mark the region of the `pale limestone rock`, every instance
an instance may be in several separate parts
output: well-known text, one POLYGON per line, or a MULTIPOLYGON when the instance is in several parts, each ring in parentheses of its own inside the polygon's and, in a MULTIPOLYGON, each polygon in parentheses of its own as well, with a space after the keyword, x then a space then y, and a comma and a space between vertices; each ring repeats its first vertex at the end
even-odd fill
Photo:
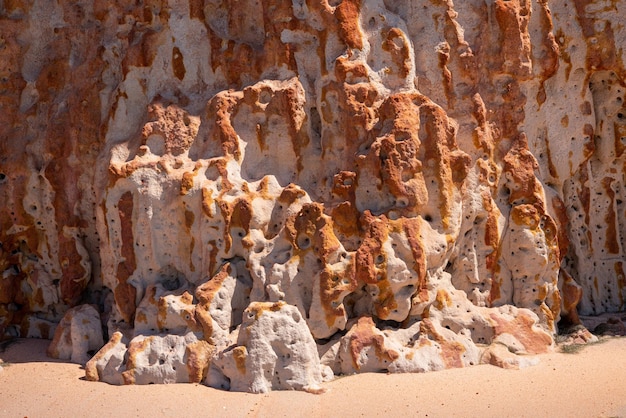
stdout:
POLYGON ((102 325, 99 312, 91 305, 80 305, 67 311, 63 318, 56 329, 54 337, 47 350, 48 355, 54 358, 69 360, 75 363, 86 364, 91 357, 90 352, 94 352, 102 347, 104 343, 103 340, 102 325))
POLYGON ((128 356, 122 376, 124 384, 148 384, 185 382, 198 383, 202 381, 206 375, 209 366, 209 362, 212 352, 211 346, 204 341, 199 341, 192 332, 185 335, 165 335, 139 336, 130 341, 128 345, 128 356))
MULTIPOLYGON (((44 319, 34 315, 29 315, 22 320, 21 327, 22 334, 27 338, 35 338, 50 339, 54 337, 56 330, 60 324, 53 321, 44 319)), ((93 348, 98 348, 97 346, 93 348)))
POLYGON ((520 356, 513 353, 505 345, 497 344, 493 344, 485 350, 480 360, 480 364, 489 364, 506 369, 520 369, 536 365, 539 363, 539 358, 535 356, 520 356))
POLYGON ((214 353, 214 348, 205 341, 200 340, 191 332, 184 335, 141 335, 134 338, 129 343, 124 343, 122 333, 116 332, 108 343, 86 364, 86 376, 88 380, 98 380, 113 384, 163 384, 180 382, 199 383, 205 379, 210 365, 210 360, 214 353))
POLYGON ((339 351, 341 347, 342 338, 338 336, 334 336, 330 341, 325 344, 319 345, 318 343, 318 351, 322 368, 327 372, 329 368, 333 375, 339 375, 342 373, 341 364, 341 359, 339 355, 339 351))
POLYGON ((123 333, 117 332, 112 335, 110 339, 87 363, 85 367, 85 375, 87 380, 92 381, 100 381, 116 385, 120 385, 124 383, 121 373, 125 371, 125 365, 127 358, 127 347, 123 340, 123 333))
POLYGON ((232 262, 224 265, 220 271, 210 280, 196 289, 196 297, 199 302, 196 308, 195 314, 198 321, 201 325, 205 336, 215 345, 223 349, 230 344, 231 333, 241 322, 244 310, 250 302, 251 283, 242 262, 232 262))
MULTIPOLYGON (((292 325, 306 348, 291 364, 299 389, 335 374, 367 370, 422 371, 477 364, 479 346, 504 359, 501 344, 519 354, 551 351, 557 331, 580 323, 579 315, 625 310, 626 190, 623 186, 626 149, 626 75, 623 57, 625 2, 601 3, 506 1, 410 2, 378 0, 312 1, 178 1, 145 5, 122 0, 115 3, 4 2, 0 7, 0 202, 0 336, 50 337, 65 313, 81 302, 96 305, 112 337, 87 370, 88 377, 119 384, 127 382, 198 381, 228 387, 228 380, 210 360, 215 355, 239 390, 266 390, 282 386, 263 377, 262 354, 246 343, 244 310, 262 304, 283 304, 300 316, 292 325), (163 354, 163 368, 150 362, 163 354)), ((59 342, 67 353, 82 345, 59 342)), ((287 344, 278 332, 271 344, 287 344)))
POLYGON ((377 328, 374 324, 371 317, 362 317, 356 323, 351 326, 349 331, 341 340, 338 352, 342 374, 351 374, 357 372, 378 372, 386 370, 389 364, 396 360, 399 356, 398 352, 390 347, 388 342, 384 333, 377 328))
POLYGON ((376 328, 371 318, 364 317, 352 326, 350 330, 341 340, 338 350, 342 373, 347 374, 358 372, 423 372, 441 370, 453 367, 465 367, 479 363, 480 351, 471 340, 469 331, 464 331, 457 333, 443 327, 428 319, 417 322, 407 328, 399 329, 386 329, 382 331, 376 328))
POLYGON ((316 345, 298 309, 283 302, 254 302, 245 310, 237 344, 224 351, 214 362, 229 381, 231 390, 261 393, 274 389, 293 389, 317 392, 321 390, 322 374, 316 345))
POLYGON ((146 335, 162 333, 164 332, 169 333, 183 334, 188 330, 194 330, 196 326, 194 315, 195 309, 193 302, 193 296, 189 293, 190 287, 186 286, 180 287, 179 283, 172 284, 167 282, 157 283, 153 285, 149 285, 144 296, 138 306, 135 314, 134 329, 134 335, 146 335))
POLYGON ((513 335, 508 333, 501 333, 494 338, 493 341, 494 345, 496 343, 506 347, 508 351, 514 354, 525 354, 525 348, 523 344, 513 335))

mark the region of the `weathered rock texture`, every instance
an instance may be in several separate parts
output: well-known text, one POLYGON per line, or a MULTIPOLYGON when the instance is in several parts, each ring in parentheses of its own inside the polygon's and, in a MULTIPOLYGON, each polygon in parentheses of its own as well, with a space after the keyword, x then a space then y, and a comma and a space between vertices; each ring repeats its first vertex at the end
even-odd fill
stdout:
POLYGON ((501 351, 536 354, 551 349, 559 321, 576 325, 579 315, 618 311, 624 308, 626 96, 624 60, 626 1, 471 0, 465 1, 299 0, 82 1, 0 0, 0 312, 0 335, 51 338, 60 323, 49 353, 83 363, 100 342, 90 309, 72 308, 86 303, 97 307, 109 342, 86 365, 87 378, 115 383, 199 382, 249 392, 280 388, 315 390, 334 374, 386 370, 393 372, 428 371, 488 362, 511 366, 526 365, 501 351))

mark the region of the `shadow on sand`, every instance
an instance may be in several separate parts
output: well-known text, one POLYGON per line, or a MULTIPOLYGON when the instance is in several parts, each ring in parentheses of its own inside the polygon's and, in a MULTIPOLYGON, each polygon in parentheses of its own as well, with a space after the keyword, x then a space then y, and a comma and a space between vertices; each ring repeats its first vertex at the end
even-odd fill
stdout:
POLYGON ((5 366, 12 364, 34 362, 68 363, 67 360, 56 359, 48 357, 46 351, 51 341, 52 340, 38 339, 13 338, 8 340, 0 341, 0 363, 4 362, 5 366))

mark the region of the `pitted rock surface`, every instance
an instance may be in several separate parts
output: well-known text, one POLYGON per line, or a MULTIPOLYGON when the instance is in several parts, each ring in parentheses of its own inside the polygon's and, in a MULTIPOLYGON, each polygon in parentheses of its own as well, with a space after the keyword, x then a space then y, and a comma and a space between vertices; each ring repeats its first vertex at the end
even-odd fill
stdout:
POLYGON ((417 372, 489 363, 518 368, 533 362, 515 356, 551 351, 559 327, 580 324, 579 316, 625 310, 626 191, 624 187, 626 136, 626 72, 623 59, 625 2, 517 0, 462 1, 310 0, 111 2, 102 1, 56 2, 18 0, 0 3, 0 295, 0 337, 54 338, 48 354, 85 364, 87 379, 119 384, 195 382, 236 390, 262 392, 273 389, 319 390, 321 382, 336 374, 374 371, 417 372))

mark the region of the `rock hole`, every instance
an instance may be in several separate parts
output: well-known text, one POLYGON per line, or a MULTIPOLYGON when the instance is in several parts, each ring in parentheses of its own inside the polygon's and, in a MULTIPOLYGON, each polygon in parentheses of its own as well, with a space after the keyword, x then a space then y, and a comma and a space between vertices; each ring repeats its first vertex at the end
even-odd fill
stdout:
POLYGON ((396 202, 396 205, 399 207, 404 207, 408 206, 408 199, 405 197, 399 197, 396 202))
POLYGON ((264 90, 259 94, 259 103, 264 104, 268 104, 271 100, 271 95, 268 91, 264 90))
POLYGON ((310 111, 310 118, 311 116, 310 125, 312 138, 314 143, 318 148, 321 147, 321 133, 322 129, 321 118, 319 113, 316 107, 312 107, 310 111))
POLYGON ((309 237, 305 235, 300 235, 302 236, 298 237, 298 241, 297 243, 299 248, 302 249, 306 249, 310 247, 311 243, 311 241, 309 237))

